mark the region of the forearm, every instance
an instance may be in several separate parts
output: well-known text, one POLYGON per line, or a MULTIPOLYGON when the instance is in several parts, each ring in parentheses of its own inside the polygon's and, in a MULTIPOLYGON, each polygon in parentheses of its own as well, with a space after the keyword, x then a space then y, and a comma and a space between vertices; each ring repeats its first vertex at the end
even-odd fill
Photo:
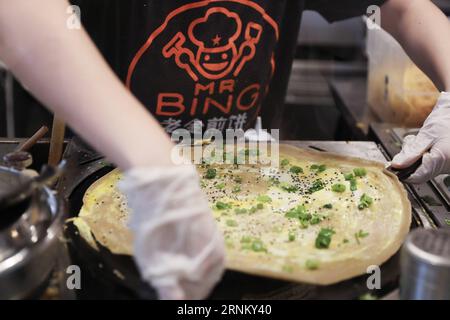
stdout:
POLYGON ((393 35, 400 43, 411 58, 433 81, 440 91, 450 91, 450 23, 447 17, 429 0, 389 0, 383 5, 381 18, 383 28, 393 35))
POLYGON ((69 2, 58 0, 41 0, 37 6, 35 1, 23 0, 0 0, 0 57, 24 85, 40 100, 60 117, 67 121, 71 127, 94 147, 123 169, 139 166, 158 165, 171 165, 170 156, 172 145, 169 139, 157 122, 129 92, 112 72, 87 35, 83 30, 71 30, 66 27, 66 10, 69 2))

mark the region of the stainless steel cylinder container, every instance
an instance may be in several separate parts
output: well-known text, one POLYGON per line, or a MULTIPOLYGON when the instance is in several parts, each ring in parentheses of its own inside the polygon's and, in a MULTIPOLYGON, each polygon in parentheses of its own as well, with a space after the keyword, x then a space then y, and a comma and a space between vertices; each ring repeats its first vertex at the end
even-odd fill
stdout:
POLYGON ((408 300, 450 300, 450 230, 438 229, 439 230, 415 229, 408 237, 402 249, 401 262, 400 298, 408 300))

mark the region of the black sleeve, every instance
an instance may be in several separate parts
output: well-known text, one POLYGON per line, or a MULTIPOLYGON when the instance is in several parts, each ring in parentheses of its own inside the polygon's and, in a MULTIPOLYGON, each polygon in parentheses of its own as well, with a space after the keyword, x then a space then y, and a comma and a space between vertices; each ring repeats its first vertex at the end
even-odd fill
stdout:
POLYGON ((319 13, 330 22, 332 22, 366 14, 368 7, 372 5, 376 5, 380 6, 388 0, 306 0, 305 9, 308 10, 313 10, 319 13))

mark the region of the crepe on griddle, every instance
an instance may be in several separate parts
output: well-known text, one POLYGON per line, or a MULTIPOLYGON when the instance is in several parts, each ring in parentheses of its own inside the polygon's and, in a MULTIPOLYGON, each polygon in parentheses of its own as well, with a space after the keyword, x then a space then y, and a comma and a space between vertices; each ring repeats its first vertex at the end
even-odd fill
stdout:
POLYGON ((73 222, 79 230, 80 234, 93 248, 98 249, 96 241, 116 254, 132 255, 132 234, 127 225, 129 214, 125 196, 118 189, 117 184, 121 177, 121 173, 116 169, 101 178, 91 185, 86 192, 83 198, 83 205, 77 218, 73 219, 73 222))
MULTIPOLYGON (((211 165, 205 164, 198 166, 202 186, 226 243, 226 268, 247 273, 292 281, 320 284, 331 284, 365 273, 369 265, 380 265, 397 252, 407 235, 411 221, 411 208, 403 186, 394 175, 384 169, 381 163, 322 152, 309 151, 286 145, 280 145, 281 167, 265 167, 257 165, 211 165)), ((120 172, 116 170, 95 182, 87 191, 81 211, 75 222, 81 234, 92 246, 96 248, 96 241, 116 254, 133 255, 132 235, 127 226, 129 212, 124 197, 117 189, 117 182, 120 178, 120 172)))

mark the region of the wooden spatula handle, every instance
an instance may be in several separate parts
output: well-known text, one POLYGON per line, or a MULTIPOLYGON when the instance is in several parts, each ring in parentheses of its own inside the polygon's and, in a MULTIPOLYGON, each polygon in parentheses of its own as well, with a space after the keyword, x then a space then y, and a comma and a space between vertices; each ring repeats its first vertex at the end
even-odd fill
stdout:
POLYGON ((51 166, 56 166, 60 161, 62 156, 65 132, 65 124, 62 120, 55 116, 53 120, 52 130, 50 142, 50 147, 48 163, 51 166))

